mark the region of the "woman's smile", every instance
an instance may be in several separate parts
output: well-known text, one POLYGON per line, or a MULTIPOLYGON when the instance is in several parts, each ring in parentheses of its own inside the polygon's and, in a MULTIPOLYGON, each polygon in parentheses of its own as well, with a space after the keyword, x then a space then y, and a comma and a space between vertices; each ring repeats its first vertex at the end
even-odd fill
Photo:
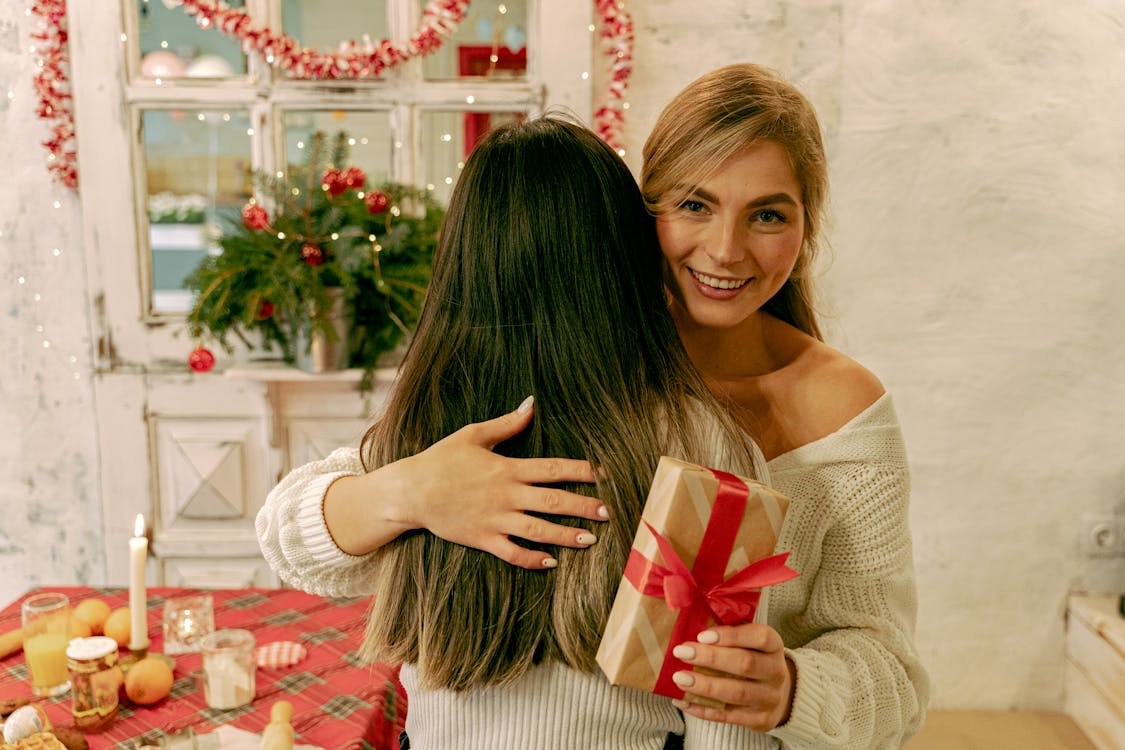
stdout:
POLYGON ((715 300, 721 300, 730 299, 738 295, 741 290, 751 281, 752 277, 735 278, 731 277, 708 275, 688 266, 688 270, 692 276, 701 294, 715 300))

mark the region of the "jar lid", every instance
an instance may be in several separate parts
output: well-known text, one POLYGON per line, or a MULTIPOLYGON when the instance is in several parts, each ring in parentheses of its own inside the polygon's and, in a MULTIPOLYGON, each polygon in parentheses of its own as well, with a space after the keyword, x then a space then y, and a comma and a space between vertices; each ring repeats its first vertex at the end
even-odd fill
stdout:
POLYGON ((97 659, 117 652, 119 647, 117 641, 110 637, 103 636, 73 638, 66 649, 66 657, 74 660, 97 659))

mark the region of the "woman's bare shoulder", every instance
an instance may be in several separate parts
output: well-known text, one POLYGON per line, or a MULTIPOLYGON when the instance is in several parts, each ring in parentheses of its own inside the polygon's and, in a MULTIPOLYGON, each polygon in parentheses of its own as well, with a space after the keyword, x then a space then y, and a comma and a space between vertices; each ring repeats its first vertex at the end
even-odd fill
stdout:
POLYGON ((853 359, 822 342, 817 341, 806 348, 794 364, 791 381, 786 389, 794 415, 805 427, 803 432, 814 439, 832 434, 875 403, 885 392, 884 386, 875 374, 853 359))

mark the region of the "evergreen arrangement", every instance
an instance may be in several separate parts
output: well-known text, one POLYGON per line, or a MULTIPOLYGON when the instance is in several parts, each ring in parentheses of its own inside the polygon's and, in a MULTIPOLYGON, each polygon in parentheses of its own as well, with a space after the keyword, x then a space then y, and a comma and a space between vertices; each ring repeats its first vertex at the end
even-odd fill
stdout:
POLYGON ((433 251, 444 211, 429 192, 394 183, 368 186, 366 174, 356 166, 344 167, 348 160, 347 133, 339 132, 330 140, 320 131, 310 141, 306 163, 290 166, 285 176, 257 173, 252 176, 260 200, 252 199, 222 233, 219 254, 208 256, 189 276, 185 285, 195 293, 195 303, 186 321, 195 340, 208 334, 230 354, 234 337, 251 350, 277 350, 287 363, 297 362, 299 346, 308 346, 313 331, 320 331, 332 341, 336 337, 329 314, 334 287, 343 291, 349 335, 349 366, 365 369, 363 387, 368 387, 377 359, 411 332, 430 278, 433 251))

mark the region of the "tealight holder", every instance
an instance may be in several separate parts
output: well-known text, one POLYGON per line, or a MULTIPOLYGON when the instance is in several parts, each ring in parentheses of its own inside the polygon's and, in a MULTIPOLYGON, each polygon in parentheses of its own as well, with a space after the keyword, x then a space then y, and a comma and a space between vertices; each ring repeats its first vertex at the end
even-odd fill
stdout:
POLYGON ((172 655, 199 652, 203 639, 215 631, 213 598, 210 594, 170 598, 164 601, 162 622, 163 630, 163 652, 172 655))

